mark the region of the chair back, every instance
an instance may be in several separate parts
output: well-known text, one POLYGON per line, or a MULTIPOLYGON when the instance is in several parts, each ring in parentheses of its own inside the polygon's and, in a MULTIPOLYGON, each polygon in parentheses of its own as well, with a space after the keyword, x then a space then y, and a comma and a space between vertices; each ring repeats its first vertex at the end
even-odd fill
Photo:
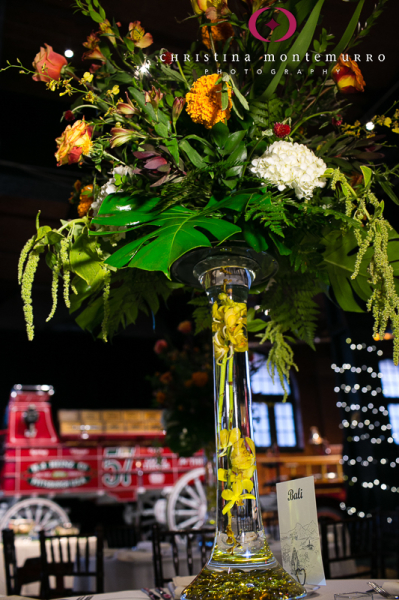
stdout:
POLYGON ((79 536, 73 535, 47 536, 44 531, 39 532, 40 548, 42 564, 42 594, 45 599, 86 594, 103 593, 104 587, 103 533, 98 527, 94 535, 79 536), (55 588, 50 586, 50 577, 55 577, 55 588), (65 577, 74 578, 69 587, 65 580, 65 577), (95 552, 93 546, 95 540, 95 552), (75 579, 80 578, 80 582, 75 579))
POLYGON ((399 577, 399 509, 389 511, 385 510, 380 510, 377 515, 378 521, 378 528, 380 543, 378 553, 380 560, 380 566, 379 576, 383 579, 390 579, 399 577))
POLYGON ((363 518, 356 517, 335 521, 323 519, 319 521, 321 535, 322 557, 326 579, 344 579, 369 576, 376 579, 378 570, 377 559, 377 530, 375 515, 363 518), (344 573, 334 574, 331 568, 332 564, 343 564, 345 561, 348 568, 344 573))
POLYGON ((119 526, 106 528, 104 532, 105 541, 106 541, 108 548, 131 548, 137 545, 139 540, 139 536, 137 530, 134 526, 124 525, 126 526, 119 526))
POLYGON ((19 567, 17 565, 15 546, 15 538, 14 531, 10 529, 4 529, 2 532, 3 550, 5 571, 7 596, 16 595, 21 595, 21 589, 23 585, 41 581, 42 566, 40 557, 26 559, 24 565, 19 567))
POLYGON ((155 587, 164 587, 166 583, 172 581, 172 577, 165 577, 162 558, 166 558, 162 553, 161 542, 169 542, 171 546, 172 559, 175 576, 180 576, 181 567, 186 568, 189 575, 194 575, 194 560, 199 559, 202 568, 206 563, 209 558, 212 549, 215 532, 215 528, 207 528, 175 531, 169 530, 161 530, 156 523, 152 530, 153 562, 155 587))

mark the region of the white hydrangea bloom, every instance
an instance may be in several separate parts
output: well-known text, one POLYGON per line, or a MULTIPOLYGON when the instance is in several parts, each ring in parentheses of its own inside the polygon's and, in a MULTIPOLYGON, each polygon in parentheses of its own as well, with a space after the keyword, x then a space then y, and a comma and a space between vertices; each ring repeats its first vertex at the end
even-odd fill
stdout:
MULTIPOLYGON (((100 189, 95 200, 91 205, 92 214, 93 218, 97 216, 103 201, 109 194, 117 192, 117 188, 115 184, 115 179, 114 175, 117 174, 121 176, 134 175, 134 169, 130 167, 118 166, 113 169, 112 174, 113 175, 100 189)), ((125 238, 126 234, 123 232, 127 227, 114 226, 110 226, 106 228, 111 231, 116 231, 120 232, 118 236, 116 236, 116 241, 125 238)), ((98 231, 104 229, 100 225, 94 225, 98 231)))
POLYGON ((304 145, 285 141, 277 141, 272 144, 261 157, 253 160, 251 171, 263 179, 272 184, 277 186, 279 191, 283 191, 288 188, 294 189, 298 199, 308 199, 312 197, 315 188, 319 187, 322 188, 326 186, 326 180, 323 175, 327 168, 326 164, 321 158, 317 158, 313 152, 304 145))

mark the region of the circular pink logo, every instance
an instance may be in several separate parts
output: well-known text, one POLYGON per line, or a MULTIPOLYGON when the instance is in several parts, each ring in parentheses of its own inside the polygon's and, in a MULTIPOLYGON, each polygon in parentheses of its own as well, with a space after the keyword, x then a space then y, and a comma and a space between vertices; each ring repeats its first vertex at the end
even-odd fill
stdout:
MULTIPOLYGON (((296 30, 297 24, 296 20, 293 14, 289 11, 283 8, 273 8, 273 10, 277 10, 282 12, 287 16, 289 23, 289 27, 288 31, 285 36, 280 39, 273 41, 276 42, 281 42, 286 40, 290 38, 294 34, 296 30)), ((266 39, 259 34, 256 26, 258 17, 265 11, 271 8, 263 8, 256 11, 251 17, 248 24, 250 31, 254 37, 261 41, 265 42, 269 42, 272 40, 266 39)), ((280 25, 273 19, 269 23, 265 24, 273 30, 280 25)))

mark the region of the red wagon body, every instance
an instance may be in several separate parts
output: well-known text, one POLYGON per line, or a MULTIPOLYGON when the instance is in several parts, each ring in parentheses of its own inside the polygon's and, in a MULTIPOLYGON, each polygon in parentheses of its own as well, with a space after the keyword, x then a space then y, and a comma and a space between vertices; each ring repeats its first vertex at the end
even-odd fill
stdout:
POLYGON ((7 409, 8 428, 3 432, 3 450, 0 467, 0 488, 2 497, 18 499, 22 497, 45 496, 56 499, 67 496, 87 498, 106 495, 118 502, 131 502, 137 500, 137 495, 145 491, 172 488, 181 476, 194 468, 203 466, 202 452, 190 458, 180 458, 168 449, 161 446, 164 435, 161 419, 161 411, 59 411, 60 435, 56 432, 51 414, 50 399, 53 392, 51 386, 34 386, 29 390, 21 386, 14 386, 7 409))

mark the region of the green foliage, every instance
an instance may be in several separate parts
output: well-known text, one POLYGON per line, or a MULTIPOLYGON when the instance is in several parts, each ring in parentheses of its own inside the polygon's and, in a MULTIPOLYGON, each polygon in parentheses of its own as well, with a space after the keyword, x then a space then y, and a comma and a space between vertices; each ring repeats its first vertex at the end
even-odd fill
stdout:
POLYGON ((200 296, 194 298, 187 303, 196 307, 193 311, 192 315, 195 323, 195 334, 197 335, 203 331, 211 328, 212 321, 208 298, 205 296, 200 296))
MULTIPOLYGON (((31 298, 33 276, 41 253, 53 272, 51 317, 56 309, 58 285, 62 277, 64 301, 82 327, 105 339, 136 320, 140 311, 156 313, 161 299, 167 300, 175 286, 168 280, 172 263, 195 248, 209 248, 233 239, 243 240, 254 250, 274 253, 281 269, 265 290, 261 309, 268 308, 270 321, 266 323, 249 312, 248 328, 272 343, 268 367, 283 379, 293 364, 290 342, 294 337, 313 344, 317 309, 312 296, 331 285, 339 304, 347 310, 372 310, 379 334, 392 321, 399 341, 399 239, 384 218, 384 205, 374 193, 382 188, 389 200, 399 204, 393 185, 398 170, 382 166, 372 169, 372 161, 382 159, 380 138, 369 133, 361 123, 342 123, 348 103, 332 82, 319 72, 327 64, 315 57, 328 51, 337 54, 357 45, 373 25, 388 0, 378 0, 373 13, 362 26, 364 0, 359 0, 340 40, 319 24, 324 0, 287 0, 284 4, 295 16, 299 27, 292 38, 278 43, 279 30, 273 32, 269 43, 260 42, 248 31, 248 18, 253 7, 250 2, 242 3, 240 14, 226 13, 222 18, 234 29, 234 36, 217 43, 213 37, 211 52, 195 41, 187 54, 192 60, 169 65, 161 61, 159 53, 139 48, 123 26, 108 21, 99 0, 74 0, 79 11, 93 20, 98 30, 89 43, 104 55, 91 80, 68 64, 58 78, 45 83, 50 92, 71 95, 75 118, 92 126, 90 149, 78 160, 92 163, 93 172, 85 171, 83 189, 75 186, 74 201, 83 217, 63 222, 57 231, 37 223, 37 232, 22 251, 18 268, 29 335, 34 331, 31 298), (297 198, 293 189, 274 186, 251 173, 251 162, 280 139, 274 132, 275 123, 290 125, 291 131, 284 141, 302 143, 325 161, 327 186, 304 201, 297 198), (230 113, 229 87, 232 91, 232 113, 211 128, 193 121, 186 109, 192 84, 207 73, 216 76, 220 105, 211 107, 209 94, 203 97, 197 107, 202 116, 220 108, 230 113), (235 52, 258 57, 253 65, 231 59, 235 52), (286 54, 289 60, 278 65, 261 57, 286 54), (221 66, 204 57, 215 53, 228 56, 221 66), (301 84, 286 71, 302 70, 301 84), (349 182, 354 172, 362 176, 362 181, 349 182)), ((196 329, 201 332, 210 322, 206 298, 194 298, 196 329)), ((199 27, 211 27, 205 13, 198 16, 199 27)), ((25 74, 33 74, 18 61, 17 68, 25 74)), ((276 12, 273 17, 281 24, 285 16, 276 12)), ((266 24, 269 15, 260 16, 258 25, 266 24)), ((391 130, 397 130, 395 113, 391 130)), ((136 35, 145 35, 138 27, 136 35)))
POLYGON ((269 285, 262 298, 261 310, 267 310, 271 319, 280 326, 280 331, 284 334, 288 332, 296 338, 305 342, 313 347, 318 314, 318 307, 312 298, 323 290, 322 282, 311 273, 292 272, 286 260, 281 262, 281 267, 275 278, 275 282, 269 285))
POLYGON ((245 221, 251 220, 255 221, 260 220, 261 224, 270 231, 284 238, 283 230, 285 226, 292 226, 292 223, 289 219, 284 201, 272 203, 273 195, 271 191, 262 196, 261 200, 254 201, 250 201, 247 206, 245 214, 245 221))
MULTIPOLYGON (((106 262, 110 266, 120 268, 128 263, 130 267, 151 271, 161 271, 169 277, 170 266, 181 256, 187 252, 199 247, 212 247, 211 241, 199 229, 205 230, 220 242, 224 241, 241 230, 240 228, 223 220, 215 220, 195 211, 178 206, 174 206, 163 212, 160 216, 153 219, 150 224, 158 228, 142 237, 132 241, 112 255, 106 262)), ((133 218, 139 222, 138 213, 133 213, 133 218)))
POLYGON ((160 273, 150 273, 134 269, 130 269, 110 274, 111 278, 109 286, 109 293, 105 288, 106 299, 100 295, 100 287, 95 293, 82 287, 79 292, 79 297, 75 303, 72 296, 71 313, 81 308, 82 304, 79 300, 81 296, 86 296, 88 303, 79 314, 76 321, 80 327, 96 335, 102 325, 107 331, 106 335, 111 338, 121 329, 135 323, 140 311, 147 315, 157 313, 161 301, 166 302, 173 291, 182 285, 170 282, 160 273))
POLYGON ((285 381, 289 382, 291 368, 298 369, 294 361, 294 354, 292 348, 287 342, 284 336, 282 326, 274 321, 270 321, 267 325, 261 341, 261 344, 268 340, 272 345, 268 355, 267 364, 268 371, 274 384, 276 371, 278 375, 281 385, 284 391, 283 402, 288 398, 288 392, 285 381))

